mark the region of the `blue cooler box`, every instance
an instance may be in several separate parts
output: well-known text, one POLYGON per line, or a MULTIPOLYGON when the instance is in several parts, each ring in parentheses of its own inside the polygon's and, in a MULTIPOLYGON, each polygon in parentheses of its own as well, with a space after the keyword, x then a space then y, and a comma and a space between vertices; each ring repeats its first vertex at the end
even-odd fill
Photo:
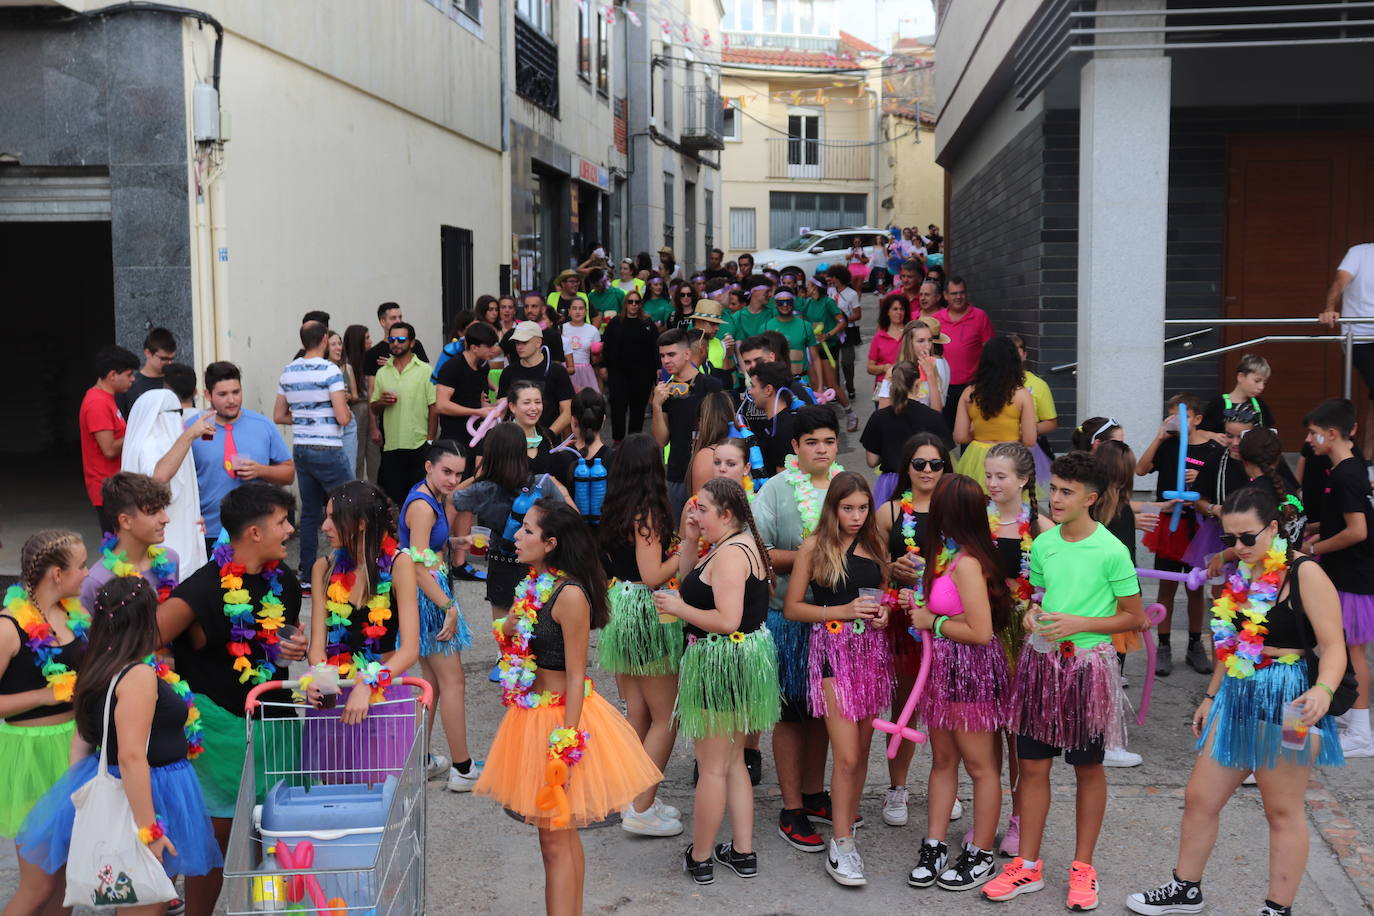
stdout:
POLYGON ((281 781, 267 793, 261 811, 260 825, 264 854, 277 838, 283 840, 294 850, 300 840, 308 840, 314 845, 315 855, 311 869, 366 869, 373 865, 397 786, 396 778, 389 775, 383 784, 373 786, 349 784, 307 787, 289 786, 281 781))

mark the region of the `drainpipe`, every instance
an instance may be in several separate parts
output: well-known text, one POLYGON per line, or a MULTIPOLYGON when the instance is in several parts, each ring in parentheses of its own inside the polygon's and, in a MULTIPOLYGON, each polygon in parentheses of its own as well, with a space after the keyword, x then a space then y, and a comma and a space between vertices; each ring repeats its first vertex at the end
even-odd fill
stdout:
MULTIPOLYGON (((224 166, 220 164, 211 176, 208 190, 211 276, 214 317, 214 330, 213 349, 216 360, 227 360, 231 358, 229 323, 229 300, 227 288, 229 242, 226 213, 224 166)), ((217 153, 212 153, 212 159, 222 157, 222 149, 217 153)))
POLYGON ((194 211, 195 219, 196 313, 193 318, 195 359, 203 365, 216 360, 214 341, 216 337, 213 284, 212 245, 207 187, 198 156, 195 165, 195 194, 194 211))

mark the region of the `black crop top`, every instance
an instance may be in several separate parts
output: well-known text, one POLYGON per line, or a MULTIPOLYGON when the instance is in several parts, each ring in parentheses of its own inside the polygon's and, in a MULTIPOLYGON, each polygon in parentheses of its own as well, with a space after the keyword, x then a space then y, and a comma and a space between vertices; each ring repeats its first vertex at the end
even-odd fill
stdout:
MULTIPOLYGON (((888 539, 889 559, 895 561, 907 552, 907 548, 902 530, 903 515, 898 502, 893 509, 894 516, 888 539)), ((914 518, 914 541, 919 551, 924 545, 926 526, 929 512, 913 512, 914 518)))
POLYGON ((603 555, 603 567, 608 577, 627 582, 635 582, 642 581, 637 561, 635 546, 632 542, 626 542, 614 546, 603 555))
MULTIPOLYGON (((20 645, 17 653, 10 661, 0 679, 0 694, 11 695, 47 687, 47 681, 36 662, 35 654, 27 644, 27 636, 16 620, 8 615, 0 615, 10 622, 18 633, 20 645)), ((14 723, 72 712, 74 706, 69 702, 39 706, 9 717, 5 721, 14 723)), ((74 670, 79 670, 79 662, 86 646, 85 639, 76 639, 61 647, 55 660, 74 670)))
MULTIPOLYGON (((167 766, 187 757, 187 746, 184 729, 188 710, 186 704, 167 683, 159 680, 157 684, 157 698, 151 726, 147 751, 148 765, 153 767, 167 766)), ((114 712, 118 704, 117 687, 116 693, 112 698, 110 709, 109 741, 105 751, 107 762, 112 765, 118 765, 118 734, 114 722, 114 712)))
POLYGON ((1002 577, 1006 579, 1018 579, 1021 575, 1021 562, 1022 554, 1020 538, 1007 538, 999 537, 995 540, 1000 562, 1002 577))
POLYGON ((860 588, 882 588, 881 570, 873 560, 856 554, 857 539, 848 548, 845 555, 847 576, 836 588, 827 587, 813 579, 810 583, 814 605, 824 607, 840 606, 856 600, 860 588))
POLYGON ((569 585, 580 588, 577 583, 564 580, 551 594, 538 615, 530 640, 530 650, 534 656, 538 668, 554 671, 566 671, 566 662, 563 632, 561 626, 553 616, 552 611, 562 590, 569 585))
MULTIPOLYGON (((756 574, 753 555, 745 544, 737 542, 723 546, 734 546, 745 551, 750 565, 750 571, 745 583, 743 601, 743 614, 736 631, 748 634, 757 630, 766 622, 769 599, 769 584, 767 579, 756 574)), ((682 599, 686 604, 699 610, 709 610, 717 608, 712 586, 702 582, 702 572, 721 548, 717 548, 702 564, 693 569, 681 583, 679 591, 682 599)), ((706 631, 688 624, 685 631, 690 635, 701 637, 708 635, 706 631)))
POLYGON ((1303 556, 1295 559, 1291 564, 1281 590, 1280 599, 1271 608, 1265 625, 1269 631, 1264 638, 1265 645, 1277 648, 1303 649, 1308 646, 1316 646, 1315 633, 1305 612, 1299 588, 1298 571, 1302 564, 1309 561, 1310 557, 1303 556))

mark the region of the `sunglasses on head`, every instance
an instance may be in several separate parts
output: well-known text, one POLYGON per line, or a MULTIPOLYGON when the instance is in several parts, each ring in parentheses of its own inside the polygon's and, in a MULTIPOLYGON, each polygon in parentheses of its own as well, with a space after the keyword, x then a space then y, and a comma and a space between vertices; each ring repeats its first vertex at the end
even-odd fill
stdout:
POLYGON ((1231 548, 1235 547, 1238 541, 1244 546, 1249 547, 1253 547, 1257 541, 1264 533, 1264 530, 1259 532, 1242 534, 1238 535, 1232 534, 1222 534, 1221 539, 1225 547, 1231 548))
POLYGON ((918 472, 924 471, 928 468, 933 471, 943 471, 946 466, 946 462, 942 459, 933 459, 913 458, 910 463, 911 467, 918 472))

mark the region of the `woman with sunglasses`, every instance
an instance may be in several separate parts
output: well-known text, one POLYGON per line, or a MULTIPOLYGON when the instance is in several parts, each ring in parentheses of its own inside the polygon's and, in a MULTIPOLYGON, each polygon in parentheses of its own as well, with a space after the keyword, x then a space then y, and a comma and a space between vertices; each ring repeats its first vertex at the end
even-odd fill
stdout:
POLYGON ((690 283, 682 282, 674 287, 672 295, 672 313, 669 320, 669 326, 678 327, 694 313, 697 296, 690 283))
POLYGON ((1269 873, 1261 916, 1289 916, 1310 848, 1304 799, 1312 767, 1344 764, 1335 719, 1327 713, 1348 664, 1338 593, 1323 569, 1279 537, 1277 505, 1268 492, 1246 487, 1229 495, 1221 507, 1222 543, 1237 554, 1241 566, 1213 610, 1212 629, 1218 661, 1207 690, 1191 720, 1199 754, 1186 789, 1179 848, 1172 880, 1153 890, 1128 896, 1125 906, 1142 915, 1201 911, 1203 871, 1216 843, 1221 812, 1249 772, 1254 773, 1269 826, 1269 873), (1247 621, 1259 624, 1258 632, 1240 626, 1247 621), (1288 722, 1290 705, 1300 724, 1288 722))
POLYGON ((891 385, 891 404, 871 414, 859 439, 865 450, 868 467, 878 467, 880 475, 874 487, 875 502, 880 505, 890 499, 898 487, 898 482, 905 472, 905 467, 900 462, 901 444, 917 433, 929 433, 938 437, 948 449, 953 447, 953 441, 943 417, 938 411, 910 397, 919 380, 916 364, 899 361, 889 372, 891 385))
POLYGON ((670 299, 666 284, 662 277, 652 274, 647 281, 646 288, 643 294, 643 309, 645 314, 662 328, 666 326, 673 314, 673 303, 670 299))
POLYGON ((632 434, 642 431, 645 412, 659 367, 657 340, 659 332, 655 324, 643 311, 643 295, 638 292, 627 292, 623 311, 602 327, 602 363, 610 411, 613 443, 618 446, 628 433, 632 434))

